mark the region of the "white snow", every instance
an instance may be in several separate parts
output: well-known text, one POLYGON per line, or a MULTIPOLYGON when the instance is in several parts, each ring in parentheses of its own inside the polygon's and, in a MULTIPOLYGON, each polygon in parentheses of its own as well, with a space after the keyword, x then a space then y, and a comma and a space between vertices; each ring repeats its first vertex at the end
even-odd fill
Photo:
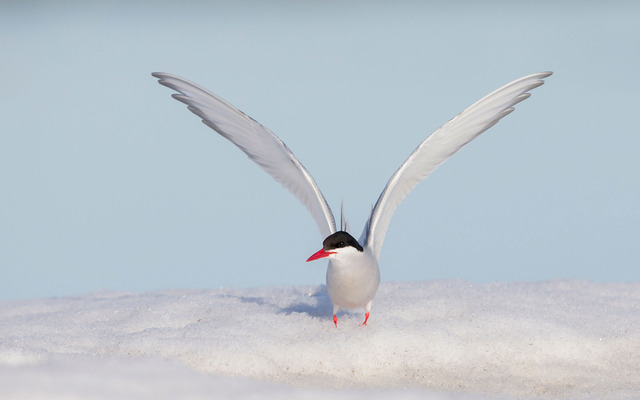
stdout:
POLYGON ((331 306, 324 286, 137 293, 101 292, 79 297, 0 302, 0 398, 95 399, 307 398, 312 399, 453 398, 462 399, 517 398, 581 399, 640 398, 640 283, 596 283, 581 281, 479 284, 463 281, 437 281, 417 283, 382 283, 367 326, 360 326, 364 316, 360 310, 339 314, 338 329, 331 322, 331 306))

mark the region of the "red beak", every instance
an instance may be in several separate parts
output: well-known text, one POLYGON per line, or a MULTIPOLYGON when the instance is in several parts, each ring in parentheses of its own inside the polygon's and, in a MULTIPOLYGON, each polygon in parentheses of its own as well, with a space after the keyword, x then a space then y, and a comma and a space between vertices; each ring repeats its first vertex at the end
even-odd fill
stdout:
POLYGON ((323 249, 321 249, 306 260, 307 262, 322 258, 327 257, 332 254, 335 254, 335 252, 328 252, 323 249))

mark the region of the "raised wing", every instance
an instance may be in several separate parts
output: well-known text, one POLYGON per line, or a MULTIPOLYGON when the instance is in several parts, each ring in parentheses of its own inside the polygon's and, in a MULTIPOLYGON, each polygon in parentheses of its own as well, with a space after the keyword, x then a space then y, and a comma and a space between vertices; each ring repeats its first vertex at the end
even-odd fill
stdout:
POLYGON ((370 247, 378 259, 390 220, 398 205, 417 184, 424 179, 440 165, 468 143, 514 110, 513 106, 529 97, 529 91, 543 84, 543 79, 551 75, 551 72, 543 72, 526 76, 516 80, 496 90, 473 104, 434 132, 421 143, 393 175, 378 199, 363 233, 363 237, 360 241, 370 247))
POLYGON ((319 228, 323 239, 336 231, 335 222, 333 215, 325 199, 311 175, 282 141, 272 132, 224 100, 203 88, 183 78, 174 75, 163 73, 153 73, 152 75, 159 79, 159 83, 180 93, 171 96, 187 105, 189 110, 201 118, 204 123, 237 146, 254 162, 291 192, 308 209, 319 228))

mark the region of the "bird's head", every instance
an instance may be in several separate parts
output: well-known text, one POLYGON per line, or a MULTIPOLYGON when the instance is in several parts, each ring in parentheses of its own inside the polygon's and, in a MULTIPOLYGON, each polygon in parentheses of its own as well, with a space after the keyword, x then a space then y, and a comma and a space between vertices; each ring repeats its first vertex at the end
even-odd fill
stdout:
POLYGON ((344 231, 338 231, 327 237, 323 242, 323 248, 307 259, 307 262, 326 257, 333 258, 338 256, 341 254, 345 254, 355 252, 363 252, 363 249, 356 239, 354 238, 348 233, 344 231))

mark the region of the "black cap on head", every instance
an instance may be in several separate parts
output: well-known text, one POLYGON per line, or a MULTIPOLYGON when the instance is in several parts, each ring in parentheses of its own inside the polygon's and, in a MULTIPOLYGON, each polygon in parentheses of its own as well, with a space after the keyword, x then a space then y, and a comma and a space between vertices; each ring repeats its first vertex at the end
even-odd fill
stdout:
POLYGON ((358 251, 362 252, 363 250, 362 246, 358 242, 355 238, 354 238, 348 233, 344 231, 337 231, 331 235, 326 238, 323 242, 323 250, 328 251, 349 246, 356 248, 358 251))

